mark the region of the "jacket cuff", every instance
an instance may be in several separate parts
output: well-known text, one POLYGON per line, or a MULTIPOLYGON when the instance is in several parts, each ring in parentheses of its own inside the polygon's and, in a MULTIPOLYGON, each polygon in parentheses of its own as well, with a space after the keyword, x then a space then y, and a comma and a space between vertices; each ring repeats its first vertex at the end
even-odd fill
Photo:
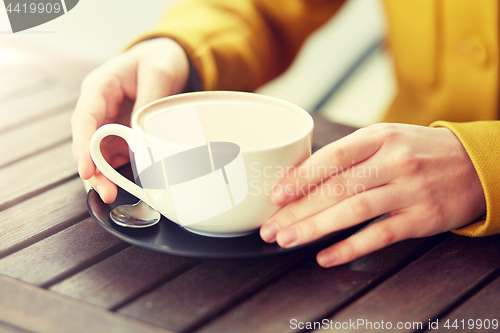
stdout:
POLYGON ((473 164, 475 168, 483 188, 486 202, 487 211, 486 218, 463 227, 452 231, 457 234, 472 237, 481 237, 500 233, 500 156, 500 147, 498 144, 500 133, 500 121, 480 121, 464 123, 455 123, 443 121, 436 121, 429 126, 434 127, 445 127, 451 130, 461 142, 473 164))

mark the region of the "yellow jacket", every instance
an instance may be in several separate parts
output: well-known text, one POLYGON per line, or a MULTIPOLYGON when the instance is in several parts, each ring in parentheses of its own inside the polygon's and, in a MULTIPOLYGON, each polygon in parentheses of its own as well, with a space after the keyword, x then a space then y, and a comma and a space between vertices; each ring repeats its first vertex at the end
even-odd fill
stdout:
MULTIPOLYGON (((482 236, 500 233, 500 147, 499 94, 499 3, 494 0, 475 1, 465 0, 384 0, 389 26, 388 44, 393 55, 398 84, 398 93, 386 116, 385 121, 448 127, 460 140, 471 158, 482 184, 487 204, 487 220, 469 225, 455 232, 465 235, 482 236)), ((290 64, 307 36, 332 17, 342 4, 341 0, 193 0, 176 5, 168 11, 155 30, 139 40, 166 35, 182 44, 199 75, 204 90, 238 90, 251 91, 284 71, 290 64)))

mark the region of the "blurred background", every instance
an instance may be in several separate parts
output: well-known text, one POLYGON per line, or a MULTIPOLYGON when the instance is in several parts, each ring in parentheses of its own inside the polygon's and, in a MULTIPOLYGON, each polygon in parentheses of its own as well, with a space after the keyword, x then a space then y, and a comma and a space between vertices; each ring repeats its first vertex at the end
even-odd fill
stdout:
MULTIPOLYGON (((309 38, 293 65, 284 75, 260 88, 258 92, 278 97, 293 102, 312 112, 316 110, 333 121, 354 126, 365 126, 379 121, 384 111, 390 103, 395 93, 395 83, 390 56, 384 48, 383 41, 386 28, 383 8, 379 0, 348 0, 339 14, 309 38)), ((133 39, 150 29, 160 16, 160 13, 179 0, 81 0, 75 8, 59 18, 23 32, 12 34, 5 8, 0 8, 0 67, 8 67, 25 57, 36 57, 36 50, 48 50, 52 53, 72 58, 96 66, 117 54, 133 39), (33 50, 31 55, 18 50, 33 50)))

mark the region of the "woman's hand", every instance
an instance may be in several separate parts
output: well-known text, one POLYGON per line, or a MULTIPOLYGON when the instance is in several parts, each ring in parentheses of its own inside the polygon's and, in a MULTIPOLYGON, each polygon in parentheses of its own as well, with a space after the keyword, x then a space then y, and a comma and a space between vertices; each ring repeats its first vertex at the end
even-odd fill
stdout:
POLYGON ((270 198, 273 203, 283 207, 261 226, 261 237, 268 242, 276 242, 283 247, 290 247, 313 241, 329 233, 350 227, 370 219, 388 213, 390 217, 367 227, 355 234, 319 252, 316 259, 321 266, 328 267, 345 263, 393 243, 406 239, 429 236, 462 227, 486 213, 486 205, 482 187, 474 167, 461 143, 451 131, 445 128, 432 128, 412 125, 394 124, 377 124, 357 131, 350 135, 324 147, 294 169, 274 187, 270 198))
MULTIPOLYGON (((129 125, 132 112, 152 101, 170 95, 182 92, 186 83, 189 73, 189 63, 186 55, 181 47, 175 41, 165 38, 156 38, 139 43, 127 51, 112 59, 89 74, 82 83, 81 94, 72 118, 73 144, 73 152, 78 165, 79 175, 85 180, 89 180, 90 184, 100 195, 104 202, 110 203, 115 200, 117 193, 116 186, 100 173, 96 168, 91 158, 89 150, 90 139, 97 128, 108 123, 118 123, 129 125)), ((122 140, 115 137, 109 137, 102 142, 101 147, 104 156, 113 168, 127 163, 129 159, 129 153, 127 145, 122 140)))

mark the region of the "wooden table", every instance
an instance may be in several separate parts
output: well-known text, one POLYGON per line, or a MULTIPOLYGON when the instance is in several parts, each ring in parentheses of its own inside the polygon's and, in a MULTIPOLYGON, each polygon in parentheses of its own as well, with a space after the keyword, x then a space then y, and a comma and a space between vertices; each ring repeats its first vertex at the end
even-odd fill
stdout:
MULTIPOLYGON (((467 330, 468 319, 500 320, 500 236, 475 239, 461 237, 449 233, 429 238, 404 241, 342 266, 329 269, 320 268, 315 261, 316 250, 308 248, 291 254, 258 259, 218 261, 189 259, 154 252, 130 245, 110 235, 89 216, 86 205, 86 194, 72 158, 69 120, 78 96, 78 85, 84 70, 78 74, 59 63, 49 71, 19 67, 1 68, 0 89, 0 332, 287 332, 303 328, 308 331, 307 322, 319 322, 333 328, 343 326, 343 331, 381 331, 390 323, 394 330, 400 322, 404 327, 399 331, 426 331, 428 321, 438 321, 439 331, 464 331, 452 327, 445 329, 444 323, 461 325, 463 319, 467 330), (75 74, 72 79, 63 78, 62 72, 75 74)), ((351 132, 352 128, 331 123, 316 116, 315 147, 321 146, 351 132)), ((348 233, 342 233, 337 238, 346 237, 348 233)))

